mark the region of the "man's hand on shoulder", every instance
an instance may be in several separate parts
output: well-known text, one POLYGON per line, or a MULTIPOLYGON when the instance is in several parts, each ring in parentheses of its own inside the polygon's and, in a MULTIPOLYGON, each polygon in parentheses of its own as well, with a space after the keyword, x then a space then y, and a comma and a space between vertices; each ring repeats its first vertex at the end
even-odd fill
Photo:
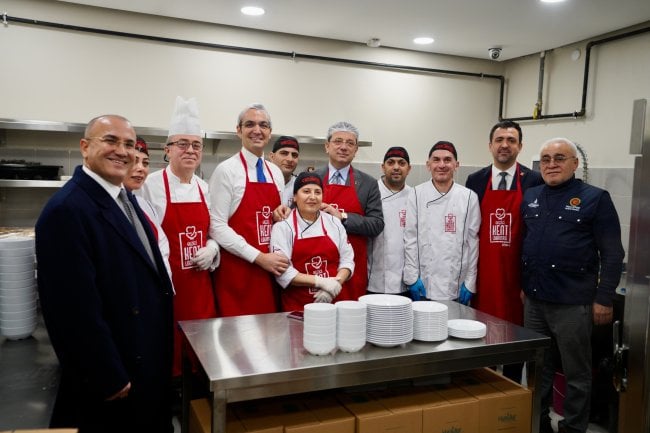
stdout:
POLYGON ((254 262, 254 263, 274 275, 278 276, 284 273, 287 269, 289 265, 289 261, 285 255, 281 253, 259 253, 254 262))

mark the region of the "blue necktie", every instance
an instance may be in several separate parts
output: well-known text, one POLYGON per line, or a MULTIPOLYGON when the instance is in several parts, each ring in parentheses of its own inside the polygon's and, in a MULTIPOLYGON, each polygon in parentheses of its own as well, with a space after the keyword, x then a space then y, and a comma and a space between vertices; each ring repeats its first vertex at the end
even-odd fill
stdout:
POLYGON ((257 181, 262 183, 266 183, 266 179, 263 168, 263 162, 261 158, 259 158, 256 165, 257 177, 257 181))
POLYGON ((340 172, 338 171, 337 171, 333 174, 332 179, 332 184, 342 185, 343 183, 343 178, 340 172))

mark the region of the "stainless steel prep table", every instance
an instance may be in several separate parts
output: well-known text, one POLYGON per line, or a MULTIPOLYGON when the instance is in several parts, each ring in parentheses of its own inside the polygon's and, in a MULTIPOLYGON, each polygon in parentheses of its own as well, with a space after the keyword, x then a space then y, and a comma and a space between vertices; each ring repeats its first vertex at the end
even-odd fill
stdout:
MULTIPOLYGON (((454 302, 444 302, 449 308, 449 319, 460 318, 478 320, 487 325, 487 337, 472 340, 452 338, 436 343, 415 341, 394 348, 381 348, 368 343, 361 351, 354 353, 335 352, 326 356, 312 356, 304 349, 302 343, 303 322, 287 317, 287 313, 264 314, 179 322, 184 336, 184 360, 183 431, 187 433, 189 405, 188 350, 194 352, 207 376, 212 396, 213 418, 212 433, 225 433, 226 403, 297 393, 429 376, 481 367, 527 361, 536 361, 537 366, 541 365, 544 351, 550 344, 550 338, 454 302)), ((540 411, 540 395, 535 393, 533 399, 533 433, 538 431, 540 411)), ((537 369, 535 388, 539 389, 541 372, 537 369)))

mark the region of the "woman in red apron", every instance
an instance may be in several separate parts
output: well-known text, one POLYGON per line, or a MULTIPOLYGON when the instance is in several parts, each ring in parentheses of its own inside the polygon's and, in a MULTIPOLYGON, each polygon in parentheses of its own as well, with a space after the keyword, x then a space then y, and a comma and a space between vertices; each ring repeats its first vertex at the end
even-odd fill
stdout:
MULTIPOLYGON (((353 276, 343 285, 343 289, 336 300, 356 300, 361 296, 366 294, 368 283, 367 258, 367 237, 353 234, 349 234, 348 239, 354 251, 355 257, 355 270, 353 276)), ((354 180, 354 172, 352 166, 349 167, 349 185, 329 184, 330 177, 329 170, 326 172, 323 199, 324 202, 335 206, 342 212, 359 214, 363 216, 365 213, 357 196, 354 180)))
POLYGON ((291 257, 291 267, 275 279, 284 288, 281 297, 283 311, 303 310, 305 304, 316 302, 332 302, 341 289, 341 283, 347 280, 354 269, 354 254, 351 246, 347 241, 347 235, 344 228, 338 219, 320 210, 322 202, 322 181, 319 176, 313 173, 301 173, 296 179, 294 185, 294 202, 297 206, 291 213, 288 219, 273 226, 271 244, 274 251, 283 253, 291 257), (328 232, 326 225, 331 228, 328 232))
POLYGON ((488 182, 481 204, 481 211, 482 219, 479 234, 479 252, 477 294, 472 306, 479 310, 519 325, 523 325, 523 306, 520 296, 520 265, 522 234, 521 228, 520 207, 522 199, 522 190, 519 165, 517 164, 513 182, 517 182, 515 190, 493 190, 491 176, 488 182))
MULTIPOLYGON (((169 260, 172 271, 172 279, 176 293, 174 300, 174 321, 213 318, 217 316, 213 289, 209 271, 197 269, 193 262, 194 254, 197 250, 205 246, 208 234, 210 219, 208 208, 201 188, 197 186, 202 201, 196 202, 172 202, 171 197, 167 172, 163 170, 163 178, 167 202, 165 214, 161 225, 169 240, 170 250, 169 260)), ((181 331, 175 327, 173 376, 181 375, 181 331)))
MULTIPOLYGON (((222 254, 220 268, 214 273, 215 288, 217 296, 220 316, 231 316, 247 314, 259 314, 277 312, 277 304, 271 275, 261 267, 236 256, 224 250, 222 254)), ((237 209, 228 221, 228 225, 251 245, 264 253, 269 253, 270 234, 273 221, 272 211, 280 205, 280 197, 271 171, 265 161, 266 169, 271 174, 272 182, 251 182, 249 178, 247 164, 241 151, 239 155, 246 175, 246 184, 244 194, 237 209)))

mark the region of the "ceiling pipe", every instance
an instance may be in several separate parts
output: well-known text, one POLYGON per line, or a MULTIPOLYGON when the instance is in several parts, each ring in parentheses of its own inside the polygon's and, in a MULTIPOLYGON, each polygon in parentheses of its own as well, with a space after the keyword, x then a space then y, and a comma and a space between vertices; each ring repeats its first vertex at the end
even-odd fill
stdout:
POLYGON ((507 118, 501 120, 521 121, 547 119, 574 118, 580 118, 586 116, 586 108, 590 67, 590 63, 591 51, 593 47, 607 43, 640 35, 645 33, 650 32, 650 27, 646 27, 640 29, 589 42, 587 43, 585 51, 585 59, 581 105, 580 111, 569 113, 552 114, 544 115, 541 114, 537 116, 507 118))

